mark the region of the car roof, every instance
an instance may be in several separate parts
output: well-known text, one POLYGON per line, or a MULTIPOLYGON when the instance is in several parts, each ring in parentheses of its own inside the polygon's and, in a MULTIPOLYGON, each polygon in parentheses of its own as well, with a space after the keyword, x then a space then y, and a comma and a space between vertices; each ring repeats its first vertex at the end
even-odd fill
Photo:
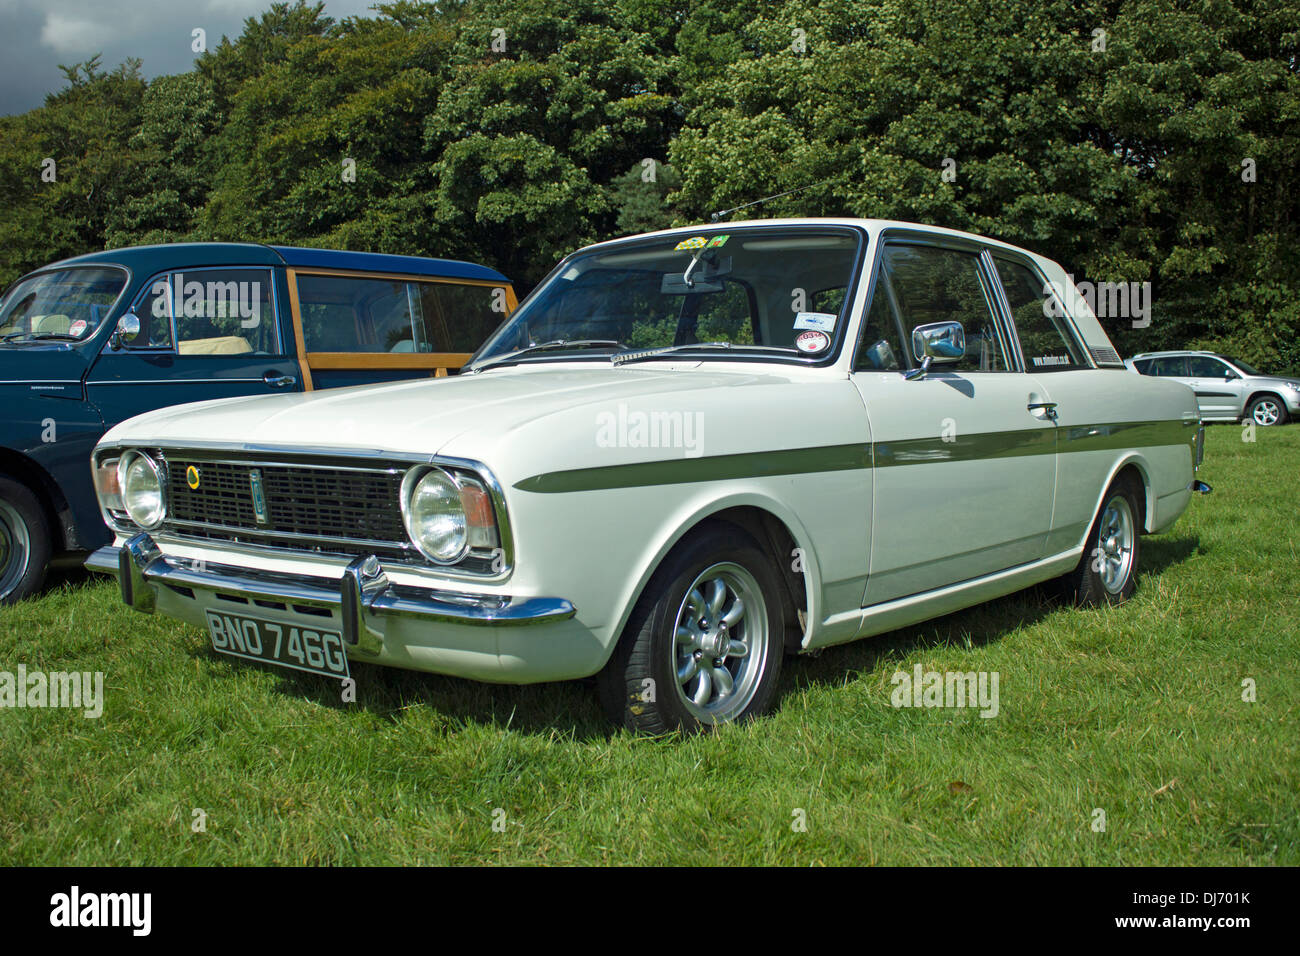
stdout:
POLYGON ((319 268, 390 273, 494 282, 509 282, 503 274, 487 266, 468 262, 412 256, 248 243, 200 242, 196 243, 172 243, 126 247, 90 253, 54 262, 40 270, 75 265, 105 264, 126 266, 136 273, 148 274, 182 266, 284 265, 299 268, 319 268))
POLYGON ((1194 356, 1209 356, 1219 358, 1228 358, 1220 353, 1206 350, 1166 350, 1162 351, 1143 352, 1132 355, 1131 359, 1163 357, 1194 356))
POLYGON ((1048 261, 1040 253, 983 235, 918 222, 848 217, 800 217, 729 221, 725 220, 711 223, 700 223, 642 234, 630 235, 594 244, 598 246, 635 239, 731 228, 792 225, 801 226, 847 226, 861 228, 874 232, 891 229, 919 231, 963 239, 1019 253, 1037 260, 1048 261))

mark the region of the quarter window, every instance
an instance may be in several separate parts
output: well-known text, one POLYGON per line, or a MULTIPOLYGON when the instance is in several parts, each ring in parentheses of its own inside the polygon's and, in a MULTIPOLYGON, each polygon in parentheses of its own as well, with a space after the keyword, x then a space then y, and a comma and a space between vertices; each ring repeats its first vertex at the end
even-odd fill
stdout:
POLYGON ((1036 373, 1063 371, 1090 367, 1083 351, 1070 332, 1061 304, 1041 275, 1024 264, 1001 258, 995 258, 996 269, 1002 282, 1021 346, 1026 370, 1036 373))

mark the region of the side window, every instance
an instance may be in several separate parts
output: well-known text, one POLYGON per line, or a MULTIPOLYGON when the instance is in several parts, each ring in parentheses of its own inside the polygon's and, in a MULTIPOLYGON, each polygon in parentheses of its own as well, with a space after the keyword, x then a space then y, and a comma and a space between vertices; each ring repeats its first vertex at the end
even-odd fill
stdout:
POLYGON ((505 317, 506 302, 505 287, 313 274, 299 274, 295 277, 306 352, 395 353, 472 353, 505 317))
POLYGON ((1232 374, 1231 369, 1224 363, 1214 358, 1206 356, 1189 356, 1187 360, 1188 364, 1188 377, 1215 379, 1226 379, 1232 374))
POLYGON ((506 317, 507 306, 504 287, 429 282, 419 284, 419 306, 422 312, 425 340, 434 352, 473 353, 501 323, 506 317))
POLYGON ((1186 360, 1182 357, 1164 357, 1153 360, 1152 365, 1152 374, 1161 377, 1186 377, 1186 360))
POLYGON ((1061 312, 1061 307, 1045 281, 1036 271, 1023 264, 1001 258, 995 258, 996 269, 1003 285, 1021 347, 1027 371, 1038 373, 1088 368, 1089 364, 1080 345, 1076 342, 1061 312))
POLYGON ((1136 360, 1133 362, 1133 366, 1140 374, 1147 375, 1153 374, 1151 366, 1153 361, 1149 359, 1144 359, 1142 360, 1136 360))
POLYGON ((280 354, 280 346, 272 295, 272 275, 270 270, 248 269, 222 269, 173 274, 172 281, 178 355, 280 354))
POLYGON ((941 367, 964 372, 1007 371, 1007 366, 998 337, 992 311, 981 280, 977 254, 961 250, 899 243, 886 246, 882 260, 883 271, 875 291, 876 298, 885 293, 891 309, 895 310, 909 350, 912 329, 920 325, 942 321, 957 321, 963 325, 967 348, 965 358, 941 367))

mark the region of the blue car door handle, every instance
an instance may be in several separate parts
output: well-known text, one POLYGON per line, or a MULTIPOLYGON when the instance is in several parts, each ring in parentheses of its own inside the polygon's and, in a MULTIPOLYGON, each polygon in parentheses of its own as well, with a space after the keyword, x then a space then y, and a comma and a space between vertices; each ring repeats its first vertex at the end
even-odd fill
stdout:
POLYGON ((280 373, 274 370, 270 370, 265 373, 262 380, 269 386, 273 388, 287 388, 296 385, 297 380, 294 376, 280 373))

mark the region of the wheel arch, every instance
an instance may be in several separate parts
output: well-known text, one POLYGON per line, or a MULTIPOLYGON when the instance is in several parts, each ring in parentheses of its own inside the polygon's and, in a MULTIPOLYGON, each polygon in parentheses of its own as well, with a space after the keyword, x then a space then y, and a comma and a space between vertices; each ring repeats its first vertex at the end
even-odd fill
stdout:
POLYGON ((1151 476, 1151 466, 1144 456, 1136 452, 1129 452, 1118 460, 1113 466, 1098 494, 1098 498, 1093 509, 1093 516, 1098 514, 1107 491, 1120 477, 1128 475, 1137 482, 1141 490, 1140 503, 1143 509, 1139 524, 1145 534, 1153 530, 1152 522, 1156 511, 1155 491, 1151 476))
POLYGON ((35 460, 11 448, 0 447, 0 472, 23 484, 36 498, 40 504, 54 537, 54 552, 67 550, 69 540, 75 540, 76 530, 75 520, 69 503, 53 476, 35 460))
POLYGON ((750 534, 771 559, 782 586, 781 598, 785 615, 785 640, 788 650, 798 650, 802 627, 809 627, 818 619, 821 571, 809 532, 794 514, 777 501, 755 492, 743 492, 712 499, 684 514, 648 553, 648 557, 622 605, 607 652, 612 654, 634 609, 666 557, 690 536, 713 524, 730 524, 750 534), (802 569, 802 575, 795 571, 796 557, 802 569), (803 622, 797 620, 802 612, 803 622))
POLYGON ((1241 420, 1249 420, 1249 412, 1254 402, 1263 397, 1269 397, 1275 399, 1281 407, 1284 422, 1287 414, 1287 410, 1286 403, 1283 397, 1276 392, 1265 388, 1259 388, 1249 394, 1242 407, 1241 412, 1241 420))

